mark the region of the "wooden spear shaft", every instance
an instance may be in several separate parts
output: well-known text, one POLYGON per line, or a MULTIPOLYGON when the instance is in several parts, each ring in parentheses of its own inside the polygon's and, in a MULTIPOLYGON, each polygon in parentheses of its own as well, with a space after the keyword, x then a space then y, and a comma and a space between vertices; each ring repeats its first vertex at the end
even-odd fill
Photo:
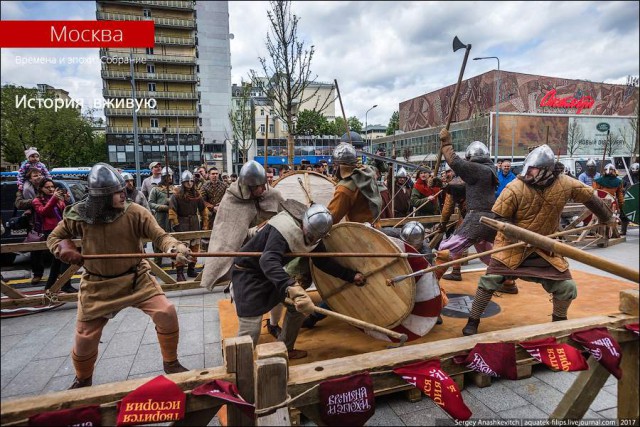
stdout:
MULTIPOLYGON (((424 257, 424 254, 402 253, 360 253, 338 252, 329 252, 307 253, 294 252, 284 254, 285 257, 306 257, 315 258, 338 257, 388 258, 397 258, 424 257)), ((122 254, 106 254, 82 255, 85 260, 103 259, 136 258, 143 258, 164 257, 175 258, 178 253, 124 253, 122 254)), ((258 257, 262 256, 263 252, 216 252, 212 253, 206 252, 192 252, 191 256, 195 258, 198 257, 212 258, 221 257, 258 257)))
POLYGON ((434 198, 426 201, 419 206, 417 208, 408 215, 403 218, 399 221, 393 226, 395 228, 408 218, 414 213, 414 211, 418 211, 420 209, 428 203, 434 200, 443 190, 441 189, 439 192, 432 196, 434 198))
MULTIPOLYGON (((398 346, 402 346, 406 342, 408 338, 406 334, 402 334, 380 326, 370 323, 333 311, 321 308, 315 305, 314 310, 317 313, 336 318, 357 327, 382 333, 388 336, 396 339, 400 341, 398 346)), ((284 302, 291 305, 295 305, 293 300, 286 298, 284 302)))
POLYGON ((565 256, 632 281, 636 283, 640 282, 640 271, 607 260, 566 244, 557 241, 550 238, 514 225, 502 222, 486 217, 481 217, 480 222, 503 233, 508 237, 518 239, 538 248, 565 256))
MULTIPOLYGON (((426 268, 407 275, 398 276, 387 280, 387 284, 390 286, 407 278, 425 274, 440 268, 447 268, 451 266, 459 264, 475 259, 503 251, 524 246, 528 243, 523 242, 520 242, 502 247, 492 249, 484 252, 478 253, 454 260, 438 265, 426 268)), ((583 227, 567 230, 551 234, 547 237, 551 238, 574 233, 579 231, 588 230, 602 225, 600 224, 594 224, 583 227)))

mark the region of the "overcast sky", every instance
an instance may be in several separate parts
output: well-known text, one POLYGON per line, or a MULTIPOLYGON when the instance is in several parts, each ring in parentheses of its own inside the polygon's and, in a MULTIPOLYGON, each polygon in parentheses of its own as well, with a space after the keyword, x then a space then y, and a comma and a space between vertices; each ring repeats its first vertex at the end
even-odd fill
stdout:
MULTIPOLYGON (((629 74, 636 77, 640 74, 639 23, 639 1, 602 2, 445 2, 293 1, 292 10, 300 19, 297 36, 308 47, 316 47, 311 68, 318 81, 329 82, 338 81, 347 116, 356 116, 365 124, 365 111, 377 104, 368 114, 368 124, 387 125, 392 113, 398 109, 399 103, 457 82, 465 51, 452 52, 452 40, 457 35, 463 43, 473 44, 463 78, 470 78, 497 68, 497 60, 472 61, 475 56, 498 56, 501 70, 555 77, 624 84, 629 74)), ((102 86, 97 49, 1 49, 1 82, 28 86, 45 83, 68 90, 72 97, 85 99, 85 105, 100 95, 102 86), (27 55, 84 58, 84 64, 18 65, 15 58, 27 55)), ((269 29, 267 14, 268 1, 241 2, 229 1, 231 42, 232 82, 239 83, 242 77, 247 80, 250 69, 262 70, 257 57, 266 57, 265 37, 269 29)), ((95 2, 23 2, 1 1, 2 19, 46 19, 95 20, 95 2)))

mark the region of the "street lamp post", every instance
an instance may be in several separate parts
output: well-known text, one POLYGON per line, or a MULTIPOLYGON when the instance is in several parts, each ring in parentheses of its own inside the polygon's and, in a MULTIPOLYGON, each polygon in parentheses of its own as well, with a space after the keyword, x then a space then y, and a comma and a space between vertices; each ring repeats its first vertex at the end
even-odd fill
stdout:
POLYGON ((496 59, 498 66, 497 70, 496 95, 496 119, 494 137, 494 160, 497 164, 498 156, 498 147, 499 125, 499 106, 500 76, 501 78, 500 69, 500 61, 498 57, 494 56, 487 57, 479 57, 473 58, 473 60, 496 59))
POLYGON ((378 105, 376 104, 366 111, 365 116, 365 136, 367 141, 367 145, 369 149, 370 153, 371 152, 373 151, 371 146, 369 137, 368 136, 368 128, 367 130, 368 124, 368 112, 377 107, 378 105))

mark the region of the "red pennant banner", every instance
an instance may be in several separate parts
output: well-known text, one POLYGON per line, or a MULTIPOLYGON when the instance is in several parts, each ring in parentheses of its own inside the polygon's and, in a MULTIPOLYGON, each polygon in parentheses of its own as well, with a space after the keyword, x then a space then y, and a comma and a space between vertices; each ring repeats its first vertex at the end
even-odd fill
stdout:
POLYGON ((516 380, 517 378, 516 356, 514 343, 477 343, 468 355, 464 356, 455 356, 453 359, 454 363, 460 364, 464 364, 469 368, 475 371, 494 377, 501 377, 516 380))
POLYGON ((97 427, 101 426, 101 415, 99 405, 88 406, 75 408, 49 412, 39 414, 29 417, 28 426, 34 426, 88 426, 97 427))
POLYGON ((375 412, 375 400, 372 380, 368 372, 363 373, 341 378, 324 381, 319 385, 320 413, 322 421, 327 425, 332 426, 363 426, 366 422, 375 412))
POLYGON ((436 359, 420 362, 394 369, 394 372, 399 375, 406 381, 419 389, 452 417, 457 420, 461 421, 468 420, 472 414, 470 410, 463 401, 461 394, 456 384, 440 367, 440 362, 437 358, 436 359))
POLYGON ((588 370, 587 362, 579 350, 567 344, 557 343, 555 336, 541 339, 523 342, 519 344, 522 347, 533 357, 540 362, 555 370, 570 371, 588 370))
POLYGON ((184 393, 175 383, 164 376, 161 375, 146 383, 124 397, 118 404, 117 426, 133 425, 176 421, 184 418, 186 397, 184 393))
POLYGON ((214 380, 204 384, 192 390, 192 395, 206 395, 214 398, 219 399, 234 405, 246 415, 253 419, 255 415, 255 406, 241 397, 235 384, 224 380, 214 380))
POLYGON ((640 327, 638 323, 634 323, 636 324, 629 324, 625 325, 625 328, 633 332, 637 335, 640 335, 640 327))
POLYGON ((589 330, 575 332, 570 335, 571 339, 584 346, 596 360, 600 363, 612 374, 619 380, 623 374, 620 367, 621 359, 621 349, 619 345, 613 338, 605 327, 597 327, 589 330))

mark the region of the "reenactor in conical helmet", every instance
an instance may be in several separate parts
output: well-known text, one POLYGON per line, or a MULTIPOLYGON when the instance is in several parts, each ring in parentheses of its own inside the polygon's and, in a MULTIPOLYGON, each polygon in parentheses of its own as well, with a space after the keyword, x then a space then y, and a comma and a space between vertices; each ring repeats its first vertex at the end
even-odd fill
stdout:
MULTIPOLYGON (((550 147, 545 144, 536 148, 527 155, 522 171, 517 178, 504 189, 491 209, 496 218, 544 236, 554 233, 557 229, 563 208, 569 200, 582 203, 597 216, 603 224, 615 224, 610 211, 592 189, 565 175, 555 173, 555 156, 550 147)), ((473 335, 477 333, 480 322, 480 318, 495 292, 499 289, 507 278, 519 277, 527 281, 540 283, 546 291, 552 295, 552 321, 567 320, 568 308, 577 295, 577 287, 571 276, 568 263, 561 255, 531 246, 521 246, 493 254, 486 272, 480 279, 467 324, 462 331, 463 335, 473 335)), ((495 248, 505 247, 513 242, 502 232, 498 232, 495 239, 495 248)))
POLYGON ((86 199, 67 208, 62 219, 47 239, 47 246, 56 257, 68 264, 85 265, 80 285, 81 296, 78 300, 78 309, 73 348, 71 356, 76 374, 72 389, 91 386, 95 363, 98 357, 101 334, 109 319, 127 307, 136 307, 148 314, 155 325, 162 356, 164 372, 169 374, 187 371, 179 362, 177 352, 179 336, 178 317, 174 306, 166 297, 154 277, 150 275, 151 267, 145 259, 135 258, 101 259, 84 259, 83 255, 118 253, 141 253, 143 239, 153 240, 163 252, 177 252, 176 260, 187 262, 192 258, 190 250, 160 228, 148 210, 137 204, 126 201, 123 178, 113 167, 104 163, 99 163, 92 167, 88 177, 89 194, 86 199), (82 239, 82 254, 78 249, 72 239, 82 239))
MULTIPOLYGON (((172 194, 169 200, 169 210, 168 214, 173 232, 200 231, 200 218, 204 217, 205 223, 207 212, 204 203, 200 195, 194 188, 193 175, 190 171, 186 170, 182 173, 180 187, 172 194)), ((184 270, 184 264, 176 261, 176 273, 177 281, 185 281, 184 270)), ((199 252, 200 244, 200 238, 190 240, 187 244, 193 252, 199 252)), ((193 278, 198 276, 195 270, 195 260, 187 264, 187 276, 193 278)))

